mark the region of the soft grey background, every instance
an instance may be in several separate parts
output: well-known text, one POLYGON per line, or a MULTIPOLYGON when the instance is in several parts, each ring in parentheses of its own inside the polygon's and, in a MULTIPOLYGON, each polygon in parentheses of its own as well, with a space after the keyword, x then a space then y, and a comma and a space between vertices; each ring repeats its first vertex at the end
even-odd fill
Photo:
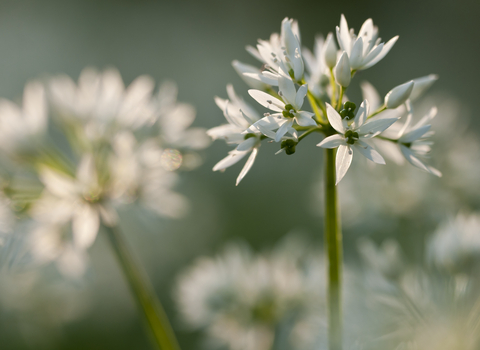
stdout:
MULTIPOLYGON (((372 17, 385 41, 398 34, 401 38, 383 61, 362 74, 384 94, 392 87, 413 78, 435 72, 441 77, 431 92, 443 92, 460 101, 464 118, 471 118, 472 128, 480 127, 477 114, 479 71, 480 2, 471 0, 383 1, 249 1, 118 1, 39 0, 33 1, 0 1, 0 96, 18 100, 26 81, 51 74, 64 73, 76 78, 85 66, 118 68, 127 84, 140 74, 152 75, 157 81, 172 79, 179 84, 180 100, 195 104, 198 113, 196 125, 209 128, 224 122, 222 114, 213 101, 213 96, 226 97, 225 86, 231 81, 246 98, 246 87, 230 66, 234 59, 256 64, 243 47, 280 30, 280 22, 286 16, 299 19, 303 45, 312 47, 315 34, 332 32, 344 12, 351 27, 358 29, 366 18, 372 17)), ((199 255, 213 253, 231 238, 242 238, 255 247, 269 246, 292 229, 303 229, 321 240, 321 219, 311 213, 317 210, 311 207, 312 185, 320 177, 321 151, 314 147, 315 139, 300 146, 294 157, 272 156, 277 147, 269 145, 263 148, 255 166, 238 188, 234 186, 240 167, 229 168, 225 174, 211 172, 212 167, 229 150, 223 142, 215 142, 204 154, 206 163, 196 171, 185 174, 179 190, 191 199, 191 215, 179 221, 156 221, 148 225, 134 212, 127 212, 124 224, 130 240, 154 281, 156 289, 171 315, 184 349, 199 348, 198 337, 183 329, 176 319, 171 297, 171 282, 177 272, 199 255)), ((131 299, 106 242, 101 238, 92 249, 92 267, 85 283, 76 287, 96 296, 83 317, 60 328, 54 339, 46 344, 47 349, 150 349, 131 299)), ((41 348, 17 332, 5 332, 0 329, 1 348, 7 350, 41 348)), ((350 249, 348 237, 354 234, 346 231, 346 250, 350 249)), ((350 93, 358 98, 358 90, 350 93)))

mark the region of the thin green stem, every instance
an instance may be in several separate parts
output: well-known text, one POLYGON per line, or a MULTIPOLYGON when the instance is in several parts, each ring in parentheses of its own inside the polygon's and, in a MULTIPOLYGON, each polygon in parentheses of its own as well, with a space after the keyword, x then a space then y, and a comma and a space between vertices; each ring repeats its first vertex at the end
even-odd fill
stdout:
POLYGON ((342 86, 340 89, 340 92, 337 106, 336 107, 337 111, 341 111, 340 110, 342 106, 342 103, 345 90, 346 90, 346 88, 342 86))
POLYGON ((125 277, 138 304, 142 311, 155 339, 158 349, 165 350, 180 350, 177 340, 163 308, 156 296, 146 274, 141 268, 140 264, 135 260, 125 240, 117 227, 108 227, 104 225, 108 238, 123 271, 125 277))
POLYGON ((320 128, 316 127, 312 127, 304 132, 303 134, 298 137, 298 141, 300 142, 303 138, 309 135, 309 134, 318 131, 316 132, 320 132, 323 130, 320 128))
POLYGON ((336 88, 336 83, 334 77, 333 68, 330 68, 330 83, 332 90, 331 104, 333 108, 336 108, 336 93, 337 95, 336 88))
POLYGON ((326 117, 326 112, 325 107, 321 104, 323 103, 317 103, 315 96, 312 94, 310 90, 307 91, 307 96, 310 104, 315 114, 317 122, 323 125, 324 125, 328 124, 324 117, 325 115, 326 117), (323 113, 324 114, 320 113, 320 108, 323 113))
POLYGON ((385 105, 381 107, 376 111, 369 116, 368 115, 367 119, 371 118, 380 113, 386 110, 388 108, 385 105))
POLYGON ((326 149, 325 154, 326 158, 325 165, 325 243, 328 261, 328 304, 328 323, 329 327, 328 332, 329 350, 342 350, 342 324, 341 291, 342 269, 342 240, 339 205, 338 201, 336 183, 335 157, 336 153, 336 149, 326 149))

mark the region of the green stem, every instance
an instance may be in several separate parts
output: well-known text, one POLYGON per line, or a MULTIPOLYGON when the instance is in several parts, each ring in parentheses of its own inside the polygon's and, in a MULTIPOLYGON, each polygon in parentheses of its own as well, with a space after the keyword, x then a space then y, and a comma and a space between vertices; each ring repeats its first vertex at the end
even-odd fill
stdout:
POLYGON ((342 106, 342 104, 344 93, 346 89, 346 88, 342 86, 340 89, 340 92, 338 102, 336 107, 337 111, 341 111, 340 110, 342 106))
POLYGON ((342 345, 341 290, 342 268, 342 238, 340 220, 339 204, 337 195, 335 161, 336 149, 326 149, 325 176, 325 243, 328 261, 328 320, 329 330, 328 328, 329 350, 342 350, 342 345))
POLYGON ((328 124, 324 117, 325 115, 326 117, 326 112, 325 107, 321 104, 323 103, 317 103, 315 96, 308 89, 307 94, 307 96, 310 104, 315 114, 317 122, 323 125, 324 125, 328 124), (323 116, 320 112, 320 108, 323 113, 323 116))
POLYGON ((336 108, 336 83, 334 77, 333 68, 330 68, 330 84, 332 89, 332 93, 331 104, 333 108, 336 108))
POLYGON ((371 118, 380 113, 386 110, 388 108, 385 106, 380 107, 377 111, 376 111, 369 116, 368 115, 367 119, 371 118))
POLYGON ((321 132, 322 129, 317 127, 312 127, 306 131, 301 135, 298 138, 298 142, 299 142, 305 137, 309 135, 310 133, 315 132, 321 132))
POLYGON ((110 243, 121 266, 125 277, 127 280, 139 306, 142 310, 146 320, 152 332, 159 349, 164 350, 180 350, 180 348, 166 314, 162 306, 157 298, 148 278, 138 262, 134 258, 118 227, 108 227, 103 225, 109 239, 110 243))

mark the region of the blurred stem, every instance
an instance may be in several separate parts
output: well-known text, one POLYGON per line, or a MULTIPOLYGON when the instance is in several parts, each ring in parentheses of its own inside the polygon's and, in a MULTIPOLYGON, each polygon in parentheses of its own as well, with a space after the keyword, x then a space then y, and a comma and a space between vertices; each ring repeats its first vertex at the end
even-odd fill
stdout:
POLYGON ((314 95, 312 94, 310 90, 307 91, 307 96, 310 104, 315 114, 317 122, 323 125, 324 125, 328 124, 324 117, 325 116, 326 118, 326 112, 325 108, 320 101, 317 105, 317 101, 314 95), (323 113, 323 116, 320 111, 320 109, 323 113))
POLYGON ((164 310, 156 296, 152 286, 146 274, 133 256, 129 247, 118 227, 109 227, 104 225, 108 238, 123 271, 125 277, 138 304, 142 311, 155 339, 158 349, 165 350, 180 350, 177 340, 164 310))
POLYGON ((325 174, 325 243, 328 261, 328 291, 327 295, 328 315, 328 330, 329 350, 342 350, 342 345, 341 291, 342 265, 342 240, 339 205, 337 194, 335 161, 336 149, 326 149, 325 174))

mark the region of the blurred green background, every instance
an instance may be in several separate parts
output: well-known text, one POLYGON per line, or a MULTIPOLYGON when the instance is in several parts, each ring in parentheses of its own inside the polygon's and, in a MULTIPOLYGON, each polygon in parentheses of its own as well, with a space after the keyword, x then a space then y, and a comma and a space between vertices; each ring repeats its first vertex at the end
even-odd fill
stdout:
MULTIPOLYGON (((480 126, 476 113, 480 75, 479 67, 480 2, 472 0, 442 1, 295 1, 108 1, 45 0, 41 1, 0 1, 0 96, 15 100, 20 98, 25 82, 52 74, 65 73, 76 79, 85 66, 118 68, 127 84, 140 74, 150 74, 157 82, 170 78, 179 84, 179 101, 192 103, 197 109, 196 125, 208 128, 224 123, 224 117, 213 101, 213 96, 226 97, 225 86, 231 82, 248 101, 247 88, 231 67, 231 61, 236 59, 253 64, 258 64, 243 48, 280 30, 280 22, 286 16, 299 20, 303 45, 312 48, 315 34, 333 32, 343 12, 352 28, 358 29, 366 18, 371 17, 380 30, 380 35, 385 41, 398 34, 401 38, 384 60, 361 75, 375 85, 382 96, 393 87, 410 79, 433 73, 441 77, 429 93, 445 94, 459 102, 459 116, 477 131, 480 126)), ((321 209, 314 204, 315 184, 320 180, 322 156, 312 136, 292 157, 272 155, 278 149, 274 144, 263 147, 252 170, 239 186, 234 187, 241 165, 228 169, 225 174, 211 172, 211 168, 230 148, 218 141, 204 152, 205 162, 198 170, 184 174, 178 190, 190 199, 191 209, 187 217, 180 220, 152 220, 135 211, 124 212, 122 224, 135 251, 146 267, 178 333, 183 349, 200 348, 199 335, 188 332, 178 321, 172 301, 171 286, 176 274, 197 257, 214 253, 227 241, 241 238, 256 248, 271 246, 292 229, 305 231, 321 244, 322 232, 321 209)), ((126 285, 105 240, 101 237, 91 250, 91 267, 85 281, 74 286, 75 292, 88 301, 81 316, 61 324, 53 335, 29 338, 24 334, 35 334, 35 329, 24 332, 13 327, 0 329, 0 346, 1 350, 34 349, 151 349, 126 285)), ((407 248, 419 234, 427 233, 436 228, 413 221, 402 230, 396 227, 390 232, 370 232, 350 226, 345 229, 346 255, 353 254, 356 236, 368 234, 378 238, 394 234, 407 248)), ((361 98, 358 89, 348 93, 353 100, 361 98)), ((6 325, 11 315, 0 315, 6 325)), ((42 315, 38 314, 35 319, 41 323, 42 315)))

